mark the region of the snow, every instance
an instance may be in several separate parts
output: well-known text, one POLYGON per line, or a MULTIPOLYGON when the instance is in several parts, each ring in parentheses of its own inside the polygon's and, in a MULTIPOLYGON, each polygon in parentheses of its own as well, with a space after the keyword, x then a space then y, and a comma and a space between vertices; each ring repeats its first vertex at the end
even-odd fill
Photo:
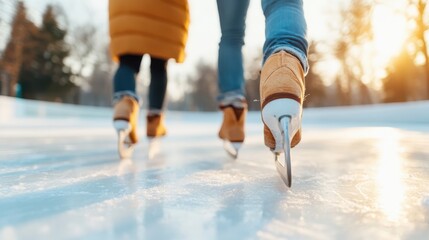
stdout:
MULTIPOLYGON (((0 239, 251 239, 426 239, 429 234, 429 149, 429 102, 342 108, 308 109, 304 112, 303 142, 292 153, 293 180, 291 189, 287 189, 276 172, 272 155, 263 145, 260 113, 250 113, 247 120, 246 141, 237 160, 232 160, 222 149, 222 143, 216 138, 221 117, 221 113, 193 113, 167 112, 168 137, 155 142, 149 142, 143 135, 132 160, 119 162, 116 151, 116 137, 111 125, 111 109, 105 109, 27 101, 0 97, 0 239)), ((140 124, 143 134, 144 122, 142 117, 140 124)))

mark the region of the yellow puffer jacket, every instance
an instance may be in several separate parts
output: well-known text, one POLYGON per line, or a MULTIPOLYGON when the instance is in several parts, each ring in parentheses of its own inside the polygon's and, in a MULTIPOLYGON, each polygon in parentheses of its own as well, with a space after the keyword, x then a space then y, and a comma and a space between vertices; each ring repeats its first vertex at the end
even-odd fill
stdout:
POLYGON ((189 17, 189 9, 187 0, 109 0, 109 22, 111 42, 111 52, 115 59, 124 54, 149 54, 157 58, 166 59, 174 58, 179 63, 184 61, 185 53, 184 51, 188 35, 189 17))

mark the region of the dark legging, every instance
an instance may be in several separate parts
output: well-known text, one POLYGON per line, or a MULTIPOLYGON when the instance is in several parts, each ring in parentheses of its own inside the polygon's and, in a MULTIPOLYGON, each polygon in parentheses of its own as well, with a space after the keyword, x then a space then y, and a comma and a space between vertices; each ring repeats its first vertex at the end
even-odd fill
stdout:
MULTIPOLYGON (((166 93, 167 83, 167 73, 166 68, 167 64, 166 60, 161 59, 157 58, 151 57, 151 64, 150 68, 151 74, 151 79, 149 89, 149 110, 161 110, 163 107, 166 93)), ((140 55, 121 55, 120 58, 120 64, 118 69, 114 77, 114 93, 127 92, 131 92, 137 96, 136 91, 136 85, 135 76, 139 73, 142 56, 140 55)))

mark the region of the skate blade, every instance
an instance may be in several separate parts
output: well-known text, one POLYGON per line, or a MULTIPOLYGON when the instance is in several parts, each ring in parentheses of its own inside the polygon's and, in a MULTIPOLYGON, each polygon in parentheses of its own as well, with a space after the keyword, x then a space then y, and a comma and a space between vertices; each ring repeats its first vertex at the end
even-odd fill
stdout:
POLYGON ((128 174, 135 173, 136 171, 136 167, 131 159, 124 159, 120 161, 118 168, 117 176, 125 176, 128 174))
POLYGON ((280 157, 281 153, 275 153, 275 162, 277 171, 279 174, 281 178, 286 185, 286 186, 290 188, 292 183, 291 159, 290 148, 290 136, 289 138, 290 124, 291 118, 288 116, 286 116, 280 119, 280 126, 282 130, 283 144, 283 154, 284 158, 283 159, 280 157))
POLYGON ((117 131, 118 137, 118 152, 121 160, 130 159, 133 153, 134 149, 134 144, 132 144, 129 138, 129 134, 131 130, 131 126, 130 126, 129 122, 121 120, 116 120, 118 121, 114 121, 114 126, 117 131))
POLYGON ((159 138, 154 138, 150 137, 149 139, 148 137, 148 158, 149 160, 153 160, 161 151, 161 143, 159 138))
POLYGON ((121 160, 131 159, 132 155, 134 151, 134 144, 132 144, 128 137, 129 133, 130 132, 124 131, 118 131, 118 150, 121 160))
POLYGON ((224 141, 224 142, 223 146, 225 150, 232 158, 236 159, 238 158, 238 154, 239 150, 241 147, 242 143, 238 142, 236 142, 224 141))

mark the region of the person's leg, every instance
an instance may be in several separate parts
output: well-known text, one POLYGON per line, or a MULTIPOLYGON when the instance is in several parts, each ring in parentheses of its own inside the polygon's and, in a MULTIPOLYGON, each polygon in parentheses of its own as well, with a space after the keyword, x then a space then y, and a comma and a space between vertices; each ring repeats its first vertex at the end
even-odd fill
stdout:
POLYGON ((166 129, 164 125, 164 116, 163 111, 166 93, 167 87, 167 60, 151 57, 151 64, 150 68, 151 74, 151 79, 149 89, 149 102, 147 120, 147 137, 158 137, 166 135, 166 129))
POLYGON ((139 110, 139 98, 136 92, 136 88, 135 77, 139 71, 142 57, 141 55, 124 55, 120 57, 120 65, 114 77, 114 109, 113 118, 114 126, 118 134, 119 141, 118 142, 119 153, 121 158, 129 158, 132 153, 132 149, 131 145, 138 143, 138 135, 137 130, 139 110))
POLYGON ((217 0, 218 9, 222 36, 219 46, 218 67, 218 83, 220 93, 218 99, 220 108, 223 112, 223 121, 219 133, 219 137, 225 141, 229 147, 225 147, 232 156, 236 157, 243 141, 245 137, 245 133, 244 129, 247 110, 247 105, 245 101, 245 87, 243 65, 242 46, 244 45, 245 25, 246 17, 249 4, 249 0, 217 0))
POLYGON ((304 76, 308 69, 307 52, 308 44, 306 38, 306 33, 307 29, 303 11, 303 4, 302 0, 262 0, 262 5, 266 21, 266 41, 264 45, 264 64, 261 72, 260 91, 262 114, 262 119, 264 123, 264 131, 265 145, 277 152, 283 152, 283 140, 282 133, 287 132, 291 140, 290 144, 292 148, 299 143, 301 139, 301 128, 302 106, 305 94, 304 76), (290 125, 287 129, 281 129, 279 121, 289 119, 290 125))
POLYGON ((225 102, 231 101, 238 97, 244 100, 244 95, 245 89, 243 67, 242 46, 244 45, 245 25, 246 17, 249 4, 249 0, 217 0, 218 11, 220 20, 221 34, 222 34, 219 46, 218 65, 218 85, 220 93, 218 98, 220 105, 224 105, 225 102))
POLYGON ((308 72, 307 49, 308 51, 307 32, 307 25, 304 17, 303 4, 303 0, 262 0, 262 6, 266 21, 266 27, 265 31, 266 39, 263 50, 264 56, 264 62, 273 54, 282 50, 283 50, 293 55, 298 58, 305 72, 308 72))
POLYGON ((153 58, 152 56, 151 61, 150 69, 151 75, 151 79, 149 89, 149 114, 153 113, 158 115, 163 110, 166 92, 167 86, 167 61, 163 59, 153 58))
POLYGON ((118 101, 124 96, 132 96, 135 100, 139 101, 139 98, 136 92, 136 76, 140 70, 140 66, 142 58, 142 55, 121 55, 120 58, 120 63, 118 68, 114 76, 113 83, 114 81, 114 101, 118 101))

